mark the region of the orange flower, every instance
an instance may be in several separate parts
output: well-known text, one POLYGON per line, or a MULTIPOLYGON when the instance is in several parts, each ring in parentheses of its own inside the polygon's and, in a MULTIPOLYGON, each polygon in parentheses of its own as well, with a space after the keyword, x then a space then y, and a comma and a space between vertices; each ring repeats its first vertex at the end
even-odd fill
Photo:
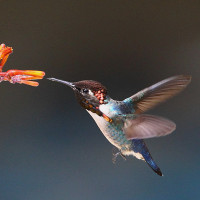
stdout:
POLYGON ((35 87, 39 85, 39 83, 35 81, 33 81, 31 80, 43 79, 45 72, 41 71, 31 70, 15 70, 13 69, 6 72, 2 72, 2 69, 6 62, 9 56, 13 51, 14 50, 10 47, 6 47, 6 45, 5 44, 1 44, 0 47, 0 82, 3 81, 8 81, 11 83, 16 84, 14 83, 24 84, 32 86, 36 86, 35 87))

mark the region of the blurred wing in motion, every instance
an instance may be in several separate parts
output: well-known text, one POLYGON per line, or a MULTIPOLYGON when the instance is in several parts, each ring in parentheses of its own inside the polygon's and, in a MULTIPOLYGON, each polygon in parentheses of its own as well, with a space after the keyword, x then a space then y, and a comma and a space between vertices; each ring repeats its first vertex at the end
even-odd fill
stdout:
POLYGON ((179 75, 177 76, 171 77, 155 84, 147 88, 124 100, 125 102, 128 101, 132 100, 134 109, 135 110, 135 114, 139 114, 144 112, 152 108, 162 102, 170 98, 180 92, 189 84, 191 80, 191 76, 187 75, 179 75))
POLYGON ((140 115, 135 118, 128 117, 125 121, 123 130, 128 140, 135 139, 144 139, 148 138, 164 136, 169 134, 173 132, 175 130, 176 126, 173 122, 167 119, 161 117, 150 115, 140 115))

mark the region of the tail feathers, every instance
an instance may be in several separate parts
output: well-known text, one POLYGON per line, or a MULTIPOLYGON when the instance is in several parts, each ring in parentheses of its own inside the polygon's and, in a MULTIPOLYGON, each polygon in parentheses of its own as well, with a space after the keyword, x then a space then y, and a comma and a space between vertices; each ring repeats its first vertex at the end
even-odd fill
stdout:
POLYGON ((160 169, 156 164, 152 158, 150 154, 149 153, 148 157, 143 156, 148 165, 152 168, 152 170, 160 176, 164 176, 163 175, 160 169))
POLYGON ((149 152, 149 151, 143 140, 139 139, 136 139, 132 140, 132 148, 135 153, 138 153, 142 155, 144 159, 152 170, 160 176, 164 176, 163 175, 160 169, 154 161, 150 153, 149 152))

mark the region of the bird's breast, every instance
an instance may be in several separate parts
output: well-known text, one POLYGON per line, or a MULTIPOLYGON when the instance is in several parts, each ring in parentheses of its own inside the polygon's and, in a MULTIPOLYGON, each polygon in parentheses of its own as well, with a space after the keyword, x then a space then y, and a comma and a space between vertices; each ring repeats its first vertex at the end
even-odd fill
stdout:
MULTIPOLYGON (((95 121, 97 125, 104 135, 108 140, 108 141, 119 149, 120 149, 123 147, 127 148, 125 147, 128 145, 130 145, 130 141, 126 139, 126 138, 123 131, 123 125, 124 125, 123 121, 116 121, 114 120, 111 122, 106 121, 103 117, 96 115, 98 114, 93 113, 90 111, 87 112, 92 116, 92 117, 95 121)), ((111 116, 109 112, 106 112, 106 115, 108 115, 108 117, 112 117, 111 116)))

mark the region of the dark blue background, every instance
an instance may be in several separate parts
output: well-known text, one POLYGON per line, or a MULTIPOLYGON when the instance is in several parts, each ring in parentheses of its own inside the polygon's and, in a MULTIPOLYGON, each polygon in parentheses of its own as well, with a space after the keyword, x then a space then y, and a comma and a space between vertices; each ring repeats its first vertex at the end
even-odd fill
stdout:
POLYGON ((177 123, 177 129, 173 134, 166 137, 146 140, 152 155, 164 174, 164 177, 159 177, 143 162, 131 157, 126 162, 120 158, 115 166, 112 162, 111 144, 106 140, 89 115, 76 102, 72 91, 63 85, 54 83, 47 80, 41 80, 38 88, 22 85, 14 85, 4 82, 0 84, 0 200, 64 200, 68 199, 85 200, 130 200, 191 199, 199 199, 200 193, 200 163, 199 159, 200 147, 200 111, 199 107, 200 99, 200 1, 171 1, 99 0, 53 0, 25 0, 1 0, 0 19, 0 42, 14 47, 14 53, 9 58, 4 70, 15 68, 20 69, 44 70, 47 77, 54 77, 70 81, 89 79, 97 80, 105 84, 109 90, 110 96, 116 99, 123 99, 150 85, 168 77, 179 74, 189 74, 193 76, 192 82, 184 92, 153 110, 149 113, 165 116, 177 123))

